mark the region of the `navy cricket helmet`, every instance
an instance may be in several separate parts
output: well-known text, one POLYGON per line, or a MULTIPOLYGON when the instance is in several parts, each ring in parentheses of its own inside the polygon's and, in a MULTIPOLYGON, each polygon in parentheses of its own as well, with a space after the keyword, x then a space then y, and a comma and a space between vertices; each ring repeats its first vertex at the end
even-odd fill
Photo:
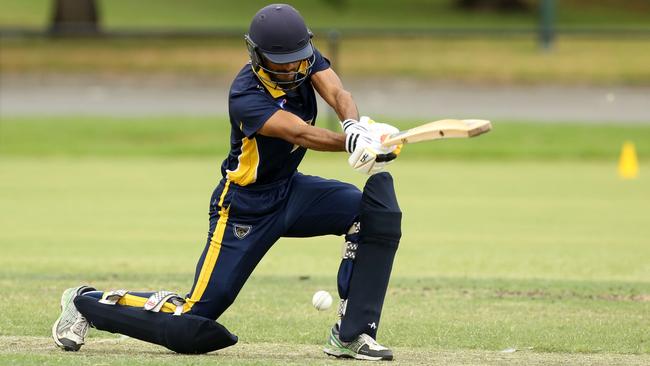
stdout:
POLYGON ((306 80, 310 73, 314 59, 314 51, 311 40, 313 35, 296 9, 286 4, 272 4, 261 9, 255 14, 245 38, 253 70, 259 79, 269 86, 286 91, 297 87, 306 80), (296 70, 285 72, 270 70, 267 61, 277 64, 284 64, 300 62, 299 66, 296 70))

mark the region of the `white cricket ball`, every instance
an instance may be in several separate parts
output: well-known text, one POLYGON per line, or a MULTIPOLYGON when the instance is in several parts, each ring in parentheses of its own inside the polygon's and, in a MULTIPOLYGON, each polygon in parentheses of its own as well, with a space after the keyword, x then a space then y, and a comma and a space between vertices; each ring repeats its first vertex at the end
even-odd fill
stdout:
POLYGON ((322 290, 315 292, 312 298, 312 304, 317 310, 322 311, 329 309, 331 306, 333 301, 332 297, 329 292, 322 290))

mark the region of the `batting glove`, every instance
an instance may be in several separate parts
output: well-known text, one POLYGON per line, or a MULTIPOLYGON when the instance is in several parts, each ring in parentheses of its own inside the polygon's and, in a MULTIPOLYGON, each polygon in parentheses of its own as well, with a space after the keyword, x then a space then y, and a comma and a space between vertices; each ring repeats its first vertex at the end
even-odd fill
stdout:
MULTIPOLYGON (((356 147, 356 143, 360 137, 364 141, 369 142, 365 136, 372 134, 377 134, 381 136, 393 134, 399 132, 397 128, 388 124, 376 122, 367 116, 362 116, 359 121, 352 119, 347 119, 341 122, 342 129, 348 136, 346 140, 346 151, 352 153, 356 147), (360 135, 358 136, 350 136, 351 135, 360 135)), ((398 154, 401 150, 402 144, 393 147, 392 152, 398 154)))
POLYGON ((358 142, 354 150, 351 154, 348 160, 349 165, 354 169, 359 172, 370 175, 377 173, 385 169, 388 164, 398 156, 393 151, 396 146, 386 147, 381 146, 381 135, 377 134, 370 134, 363 137, 370 137, 370 141, 365 139, 358 142))

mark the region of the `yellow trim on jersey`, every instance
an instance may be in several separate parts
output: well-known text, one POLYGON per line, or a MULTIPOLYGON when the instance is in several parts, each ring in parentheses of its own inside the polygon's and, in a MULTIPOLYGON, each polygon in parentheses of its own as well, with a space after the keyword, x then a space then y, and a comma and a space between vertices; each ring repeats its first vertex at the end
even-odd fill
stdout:
POLYGON ((305 74, 306 74, 308 66, 308 62, 307 60, 303 60, 300 65, 299 68, 298 72, 304 75, 305 74))
MULTIPOLYGON (((285 93, 282 89, 278 88, 277 84, 271 81, 272 80, 270 76, 263 69, 259 69, 257 73, 261 82, 273 98, 278 98, 285 95, 285 93)), ((298 72, 304 75, 307 71, 308 65, 308 60, 303 60, 299 67, 298 72)), ((256 71, 253 69, 254 73, 256 71)))
POLYGON ((269 75, 264 70, 260 69, 257 73, 259 76, 259 78, 263 85, 271 95, 274 98, 278 98, 285 95, 285 92, 281 89, 278 88, 276 83, 270 81, 271 79, 269 75))
POLYGON ((230 180, 227 180, 222 193, 218 205, 222 208, 219 212, 219 217, 214 231, 210 240, 210 244, 202 265, 201 270, 193 291, 190 297, 186 299, 184 306, 183 312, 189 311, 196 302, 200 301, 207 287, 218 258, 220 253, 221 246, 227 224, 229 208, 223 208, 223 203, 230 184, 230 180))
MULTIPOLYGON (((138 296, 127 293, 119 299, 117 303, 121 305, 134 307, 138 307, 143 308, 146 302, 147 302, 148 298, 138 296)), ((170 313, 174 313, 176 306, 170 303, 166 302, 162 307, 160 311, 170 313)))
POLYGON ((260 158, 257 143, 255 137, 249 138, 244 137, 242 140, 241 152, 238 158, 238 165, 236 169, 232 171, 228 170, 226 172, 227 179, 241 186, 245 186, 255 182, 257 178, 257 171, 260 158))

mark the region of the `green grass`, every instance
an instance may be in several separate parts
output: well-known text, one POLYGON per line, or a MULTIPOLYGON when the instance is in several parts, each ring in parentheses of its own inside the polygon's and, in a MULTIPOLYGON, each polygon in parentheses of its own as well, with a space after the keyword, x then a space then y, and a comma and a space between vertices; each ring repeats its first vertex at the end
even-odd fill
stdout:
MULTIPOLYGON (((613 161, 559 161, 499 159, 497 155, 490 160, 401 159, 391 166, 404 216, 403 231, 378 339, 394 347, 399 364, 520 364, 641 365, 650 362, 650 281, 647 214, 650 209, 650 189, 642 166, 639 180, 619 181, 613 161), (512 346, 522 350, 511 355, 499 352, 512 346)), ((169 365, 181 363, 204 364, 341 364, 326 359, 319 349, 335 316, 332 310, 320 314, 310 307, 311 293, 321 288, 335 293, 335 279, 341 238, 283 239, 272 248, 221 322, 240 337, 242 344, 208 356, 178 356, 156 347, 94 331, 79 355, 57 352, 48 340, 50 323, 57 317, 58 298, 63 288, 86 282, 102 288, 169 289, 184 292, 190 287, 196 259, 205 243, 207 203, 217 179, 222 150, 214 150, 204 156, 169 157, 164 154, 117 158, 106 154, 3 154, 0 158, 0 248, 0 290, 6 304, 0 324, 0 362, 32 365, 104 364, 169 365)), ((365 178, 348 169, 342 155, 311 154, 301 171, 349 181, 361 187, 365 178)), ((456 141, 457 145, 476 145, 484 139, 500 139, 498 131, 473 141, 456 141)), ((176 143, 163 136, 159 144, 176 143)), ((221 145, 215 132, 213 144, 221 145)))
MULTIPOLYGON (((650 326, 650 249, 647 244, 650 188, 645 174, 650 128, 644 126, 512 123, 495 123, 493 132, 476 139, 410 145, 391 167, 403 215, 402 234, 378 339, 396 349, 397 365, 505 365, 647 365, 650 361, 650 342, 646 331, 650 326), (641 164, 641 178, 624 182, 616 176, 616 159, 622 140, 636 140, 641 164), (501 353, 510 347, 520 350, 515 353, 501 353)), ((234 347, 204 356, 180 356, 151 345, 93 330, 80 354, 58 352, 49 339, 49 328, 58 311, 58 298, 64 288, 87 282, 100 288, 167 289, 185 293, 191 285, 195 263, 205 243, 207 199, 220 177, 219 168, 228 136, 224 118, 6 118, 0 121, 0 290, 7 305, 0 320, 0 363, 28 365, 153 365, 200 364, 269 365, 340 364, 323 356, 320 347, 335 317, 333 310, 317 313, 310 305, 311 294, 321 288, 336 294, 335 278, 342 239, 331 236, 306 239, 281 239, 262 261, 232 307, 219 319, 242 340, 234 347)), ((343 154, 311 153, 302 165, 302 172, 348 181, 362 188, 365 178, 348 168, 343 154)))
MULTIPOLYGON (((230 126, 226 118, 209 117, 110 118, 91 117, 4 117, 0 122, 0 156, 121 156, 202 157, 222 156, 227 152, 230 126)), ((447 140, 434 143, 410 145, 405 148, 401 159, 420 159, 433 160, 466 158, 476 160, 589 160, 616 161, 623 141, 636 142, 637 153, 641 159, 650 157, 650 126, 645 124, 633 125, 607 124, 533 123, 493 121, 494 130, 488 135, 468 141, 447 140)), ((418 125, 423 121, 402 121, 395 123, 398 127, 406 128, 418 125)), ((328 126, 324 121, 320 121, 320 126, 328 126)))
MULTIPOLYGON (((399 6, 389 0, 364 0, 320 1, 296 0, 291 2, 304 15, 311 27, 318 28, 342 27, 349 28, 373 28, 436 27, 533 26, 537 23, 536 5, 527 14, 498 14, 483 11, 466 13, 453 8, 451 0, 401 0, 399 6)), ((103 23, 107 29, 165 27, 182 28, 231 27, 246 28, 253 14, 269 2, 260 0, 239 2, 206 0, 188 0, 181 2, 170 0, 105 0, 99 2, 103 23)), ((650 7, 644 0, 627 0, 623 1, 607 0, 597 2, 582 0, 556 2, 558 24, 564 26, 584 25, 599 26, 605 25, 634 26, 649 26, 650 22, 646 14, 650 7)), ((15 25, 42 27, 48 23, 51 4, 50 0, 1 0, 3 11, 0 15, 0 25, 15 25)), ((527 1, 533 5, 537 2, 527 1)))

